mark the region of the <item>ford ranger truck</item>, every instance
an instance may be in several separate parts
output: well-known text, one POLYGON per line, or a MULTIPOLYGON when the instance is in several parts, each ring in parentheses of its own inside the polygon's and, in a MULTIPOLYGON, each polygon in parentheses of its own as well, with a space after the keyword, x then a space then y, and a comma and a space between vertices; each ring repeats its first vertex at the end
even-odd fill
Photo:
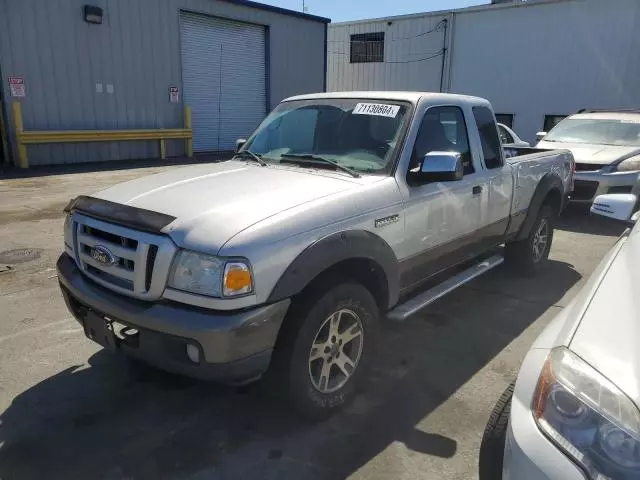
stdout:
POLYGON ((165 370, 203 379, 243 384, 265 375, 302 415, 322 419, 351 400, 374 355, 382 319, 400 321, 477 276, 505 261, 522 273, 532 274, 546 262, 552 242, 554 221, 563 208, 572 183, 573 158, 567 150, 502 149, 491 104, 482 98, 434 93, 406 92, 343 92, 297 96, 282 101, 247 140, 239 140, 236 155, 229 161, 184 167, 123 183, 89 196, 76 197, 66 208, 65 251, 57 262, 60 285, 68 308, 81 324, 87 337, 111 350, 165 370))

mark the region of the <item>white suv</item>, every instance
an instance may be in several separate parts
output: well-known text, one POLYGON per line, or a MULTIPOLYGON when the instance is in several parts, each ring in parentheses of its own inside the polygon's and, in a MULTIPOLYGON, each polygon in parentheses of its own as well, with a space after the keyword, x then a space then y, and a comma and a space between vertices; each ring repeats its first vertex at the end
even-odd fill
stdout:
POLYGON ((480 456, 480 480, 503 478, 507 480, 597 480, 614 479, 627 480, 640 479, 640 306, 637 295, 640 276, 640 226, 637 221, 639 214, 632 215, 639 200, 634 194, 610 194, 597 197, 591 209, 595 213, 629 222, 630 226, 606 256, 586 284, 570 304, 553 320, 536 341, 523 362, 517 380, 503 395, 491 416, 482 441, 480 456))

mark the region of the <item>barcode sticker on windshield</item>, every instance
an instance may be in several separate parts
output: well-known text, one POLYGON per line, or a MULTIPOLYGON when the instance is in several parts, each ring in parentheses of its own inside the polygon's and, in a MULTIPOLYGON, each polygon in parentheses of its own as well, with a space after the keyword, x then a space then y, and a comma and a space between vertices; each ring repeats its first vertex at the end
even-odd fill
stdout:
POLYGON ((400 106, 396 105, 381 104, 363 103, 358 103, 354 109, 352 113, 362 115, 371 115, 382 116, 386 117, 395 118, 399 112, 400 106))

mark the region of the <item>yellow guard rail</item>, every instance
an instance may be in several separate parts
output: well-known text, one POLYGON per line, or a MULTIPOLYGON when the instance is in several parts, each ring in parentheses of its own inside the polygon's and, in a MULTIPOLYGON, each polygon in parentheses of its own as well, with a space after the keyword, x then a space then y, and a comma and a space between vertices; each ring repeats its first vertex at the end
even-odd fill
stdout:
POLYGON ((184 106, 184 116, 185 124, 184 128, 170 129, 147 129, 113 130, 35 131, 24 131, 21 107, 20 102, 13 102, 13 108, 14 124, 20 168, 28 168, 29 164, 26 145, 33 144, 62 143, 76 143, 110 141, 125 141, 156 140, 160 141, 160 158, 164 160, 166 156, 165 140, 182 139, 186 141, 186 150, 189 157, 193 156, 192 132, 191 123, 191 110, 189 106, 184 106))

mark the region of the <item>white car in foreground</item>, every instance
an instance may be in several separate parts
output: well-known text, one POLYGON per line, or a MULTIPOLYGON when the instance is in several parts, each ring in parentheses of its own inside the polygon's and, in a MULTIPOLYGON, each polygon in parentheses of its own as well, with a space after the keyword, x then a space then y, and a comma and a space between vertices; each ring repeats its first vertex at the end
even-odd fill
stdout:
POLYGON ((630 227, 616 243, 572 302, 550 323, 531 348, 522 365, 516 382, 503 395, 491 416, 483 437, 480 454, 480 480, 494 479, 517 480, 627 480, 640 479, 640 303, 637 296, 640 277, 640 226, 637 213, 633 215, 638 199, 634 194, 608 194, 597 197, 591 209, 593 213, 629 222, 630 227))

